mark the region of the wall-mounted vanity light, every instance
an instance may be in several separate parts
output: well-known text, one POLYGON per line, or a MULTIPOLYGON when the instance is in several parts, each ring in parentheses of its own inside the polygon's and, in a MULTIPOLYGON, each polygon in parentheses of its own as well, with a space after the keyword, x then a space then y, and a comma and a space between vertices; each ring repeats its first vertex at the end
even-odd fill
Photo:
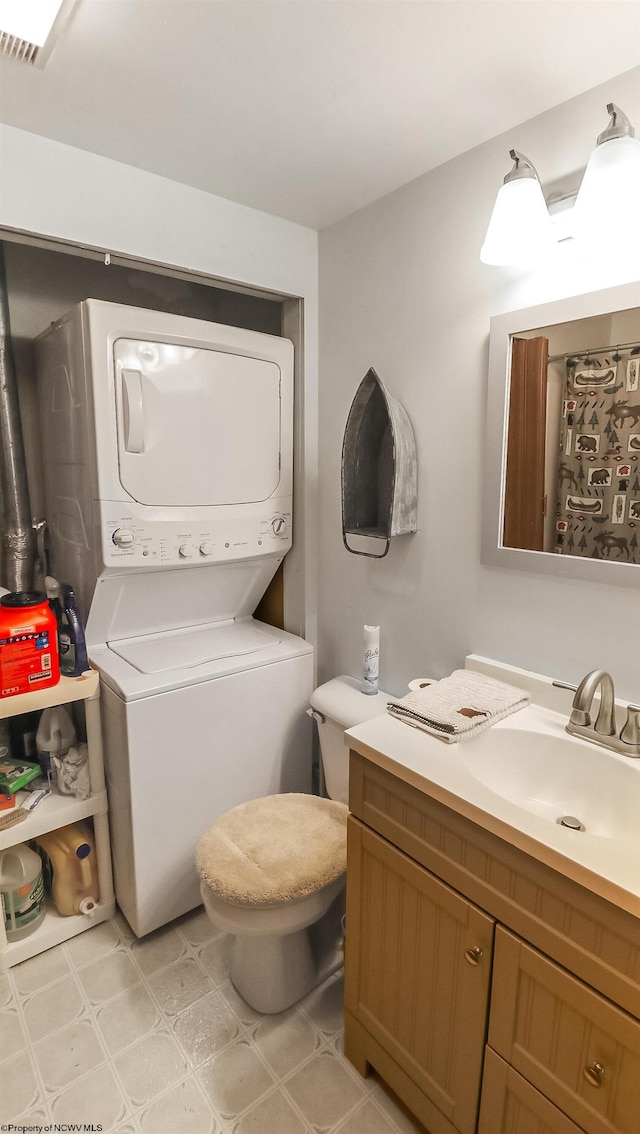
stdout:
POLYGON ((506 176, 498 193, 481 253, 481 260, 485 263, 498 266, 516 265, 531 266, 542 261, 550 252, 555 242, 550 218, 538 174, 530 160, 512 148, 509 155, 515 164, 506 176))
POLYGON ((638 241, 640 237, 640 140, 636 138, 634 129, 625 114, 611 102, 606 107, 611 119, 607 127, 598 137, 596 146, 592 152, 576 200, 574 216, 576 238, 593 246, 602 247, 617 240, 638 241))
MULTIPOLYGON (((585 247, 600 249, 635 248, 640 254, 640 141, 626 115, 611 102, 607 107, 611 123, 598 137, 596 146, 591 155, 575 202, 573 231, 576 238, 585 247)), ((499 190, 481 253, 481 261, 492 265, 529 267, 541 262, 550 254, 557 240, 537 172, 531 162, 512 149, 510 155, 515 164, 499 190)))

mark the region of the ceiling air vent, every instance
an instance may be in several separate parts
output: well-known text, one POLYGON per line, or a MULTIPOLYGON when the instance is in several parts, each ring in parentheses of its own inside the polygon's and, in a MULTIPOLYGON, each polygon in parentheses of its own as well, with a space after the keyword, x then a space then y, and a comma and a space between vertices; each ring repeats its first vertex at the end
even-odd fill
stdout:
POLYGON ((0 34, 0 50, 3 55, 8 56, 18 61, 34 64, 40 50, 39 46, 26 40, 2 31, 0 34))
POLYGON ((75 6, 76 0, 29 0, 29 5, 23 0, 0 0, 0 54, 15 60, 43 68, 75 6))

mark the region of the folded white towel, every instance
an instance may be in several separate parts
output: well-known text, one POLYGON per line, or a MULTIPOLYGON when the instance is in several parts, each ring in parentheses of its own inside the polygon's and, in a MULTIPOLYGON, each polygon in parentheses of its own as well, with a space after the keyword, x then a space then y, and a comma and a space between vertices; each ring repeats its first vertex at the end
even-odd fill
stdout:
POLYGON ((497 721, 523 707, 529 702, 530 696, 526 691, 473 671, 456 670, 450 676, 423 688, 412 691, 402 699, 388 701, 387 712, 413 726, 424 730, 449 743, 469 737, 489 727, 497 721))

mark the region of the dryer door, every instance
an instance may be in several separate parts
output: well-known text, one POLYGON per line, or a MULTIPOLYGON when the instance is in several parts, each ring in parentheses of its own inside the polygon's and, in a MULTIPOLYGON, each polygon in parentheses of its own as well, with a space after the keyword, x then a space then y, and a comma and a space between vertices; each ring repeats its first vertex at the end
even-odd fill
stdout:
POLYGON ((221 351, 160 342, 120 338, 114 342, 119 476, 124 490, 140 504, 160 506, 201 506, 250 503, 268 499, 277 491, 280 479, 282 422, 281 367, 275 362, 221 351))

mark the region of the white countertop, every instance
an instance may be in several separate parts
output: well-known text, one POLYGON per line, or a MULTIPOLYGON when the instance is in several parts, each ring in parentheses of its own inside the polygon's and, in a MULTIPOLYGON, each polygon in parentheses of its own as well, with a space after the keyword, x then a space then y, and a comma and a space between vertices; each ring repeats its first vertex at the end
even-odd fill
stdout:
MULTIPOLYGON (((467 758, 471 755, 473 745, 488 735, 487 731, 455 743, 447 743, 386 713, 345 732, 345 743, 374 763, 456 812, 640 919, 640 813, 638 817, 639 841, 611 838, 569 829, 520 807, 492 791, 473 775, 460 758, 460 750, 465 746, 467 758)), ((529 689, 533 703, 493 725, 488 733, 503 729, 533 731, 563 737, 573 694, 553 688, 550 680, 522 671, 470 656, 467 666, 529 689), (551 703, 563 707, 561 712, 550 707, 551 703)), ((572 742, 588 750, 597 749, 606 760, 622 761, 640 776, 640 761, 617 755, 587 741, 571 738, 572 742)))

